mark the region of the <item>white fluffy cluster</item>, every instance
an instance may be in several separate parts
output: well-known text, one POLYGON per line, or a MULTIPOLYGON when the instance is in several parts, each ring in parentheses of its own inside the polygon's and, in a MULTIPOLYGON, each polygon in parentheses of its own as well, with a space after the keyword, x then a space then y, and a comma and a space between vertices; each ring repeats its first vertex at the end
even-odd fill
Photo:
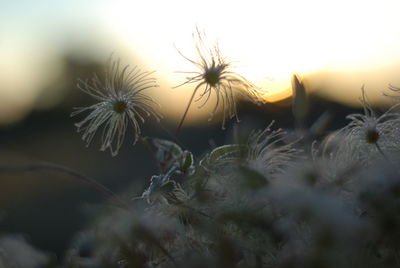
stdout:
POLYGON ((27 243, 24 238, 17 236, 2 236, 0 239, 0 268, 27 268, 46 267, 45 265, 49 263, 49 257, 45 254, 41 252, 27 243))
POLYGON ((112 214, 96 226, 101 230, 93 249, 93 258, 101 263, 114 264, 118 263, 118 267, 322 267, 398 267, 400 263, 400 175, 396 164, 400 159, 399 135, 400 118, 395 106, 381 116, 377 117, 363 96, 364 114, 350 115, 348 125, 323 139, 309 144, 299 142, 287 143, 284 130, 271 130, 272 124, 262 131, 253 132, 245 144, 230 144, 215 148, 199 161, 194 174, 178 178, 173 174, 167 178, 168 184, 146 189, 147 193, 165 196, 150 204, 136 202, 132 211, 112 214))

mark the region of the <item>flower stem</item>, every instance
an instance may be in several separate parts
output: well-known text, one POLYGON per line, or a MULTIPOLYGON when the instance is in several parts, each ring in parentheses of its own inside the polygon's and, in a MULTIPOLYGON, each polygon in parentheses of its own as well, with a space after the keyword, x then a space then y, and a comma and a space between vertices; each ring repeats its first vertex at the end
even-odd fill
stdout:
POLYGON ((199 87, 198 85, 193 92, 193 93, 188 104, 181 120, 179 124, 176 132, 175 137, 178 138, 180 133, 181 128, 186 117, 190 107, 193 101, 195 95, 199 87))

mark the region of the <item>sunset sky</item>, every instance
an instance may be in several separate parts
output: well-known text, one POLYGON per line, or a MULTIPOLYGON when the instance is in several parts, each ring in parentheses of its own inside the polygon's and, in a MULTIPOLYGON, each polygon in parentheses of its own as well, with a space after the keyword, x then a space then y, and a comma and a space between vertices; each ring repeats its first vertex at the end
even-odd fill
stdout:
MULTIPOLYGON (((62 57, 65 53, 74 53, 84 61, 105 61, 111 53, 118 54, 126 64, 138 65, 147 70, 155 70, 161 89, 155 93, 164 108, 163 113, 173 116, 181 113, 191 93, 191 87, 171 88, 184 81, 185 77, 175 71, 192 71, 196 68, 180 56, 175 47, 190 58, 196 59, 192 36, 196 26, 205 31, 211 45, 218 41, 222 55, 235 62, 236 71, 267 92, 267 101, 275 101, 290 96, 290 78, 293 73, 299 73, 308 81, 310 90, 325 89, 320 94, 348 104, 355 104, 360 93, 360 88, 364 84, 371 98, 380 97, 389 83, 400 85, 400 23, 398 19, 400 1, 346 1, 342 0, 330 1, 313 0, 297 1, 176 1, 116 1, 94 0, 80 1, 22 0, 18 1, 2 0, 0 4, 0 106, 0 122, 12 122, 21 118, 32 110, 44 87, 52 81, 57 81, 63 72, 62 57), (168 106, 171 101, 181 100, 182 105, 168 106)), ((200 115, 209 115, 206 108, 200 115)), ((197 110, 194 105, 192 112, 197 110)))

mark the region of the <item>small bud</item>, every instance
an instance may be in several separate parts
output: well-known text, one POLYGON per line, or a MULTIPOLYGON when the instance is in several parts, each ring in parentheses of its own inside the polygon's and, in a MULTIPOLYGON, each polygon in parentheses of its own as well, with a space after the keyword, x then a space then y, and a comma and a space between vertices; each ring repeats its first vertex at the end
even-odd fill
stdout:
POLYGON ((295 118, 297 122, 303 122, 306 117, 308 113, 308 101, 306 91, 303 82, 299 80, 299 75, 295 74, 292 77, 292 83, 293 99, 292 110, 294 117, 295 118))

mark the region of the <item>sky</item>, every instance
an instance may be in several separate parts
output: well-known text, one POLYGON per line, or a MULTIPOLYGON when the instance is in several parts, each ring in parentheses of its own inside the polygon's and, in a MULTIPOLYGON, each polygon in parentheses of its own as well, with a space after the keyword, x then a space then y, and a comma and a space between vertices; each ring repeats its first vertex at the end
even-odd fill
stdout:
MULTIPOLYGON (((217 1, 213 0, 195 1, 184 1, 80 0, 57 1, 45 0, 0 0, 0 106, 0 123, 14 122, 22 118, 32 110, 46 85, 60 78, 63 72, 62 53, 74 52, 83 60, 105 61, 112 52, 121 57, 126 64, 138 65, 147 70, 155 70, 161 88, 155 94, 162 106, 167 107, 163 112, 171 116, 181 114, 192 91, 191 87, 172 88, 186 80, 175 71, 194 71, 196 67, 179 55, 177 49, 188 57, 196 59, 192 35, 197 27, 206 33, 211 47, 217 41, 222 55, 235 63, 235 71, 239 73, 267 92, 266 101, 276 101, 291 95, 290 78, 293 73, 298 73, 308 82, 309 90, 319 91, 323 89, 320 94, 348 104, 356 104, 364 84, 371 99, 379 99, 389 83, 400 85, 400 23, 398 19, 399 1, 343 0, 265 1, 217 1), (171 106, 171 102, 183 104, 171 106)), ((211 103, 197 115, 201 117, 207 115, 212 107, 211 103)), ((190 118, 196 118, 197 107, 193 106, 190 118)))

